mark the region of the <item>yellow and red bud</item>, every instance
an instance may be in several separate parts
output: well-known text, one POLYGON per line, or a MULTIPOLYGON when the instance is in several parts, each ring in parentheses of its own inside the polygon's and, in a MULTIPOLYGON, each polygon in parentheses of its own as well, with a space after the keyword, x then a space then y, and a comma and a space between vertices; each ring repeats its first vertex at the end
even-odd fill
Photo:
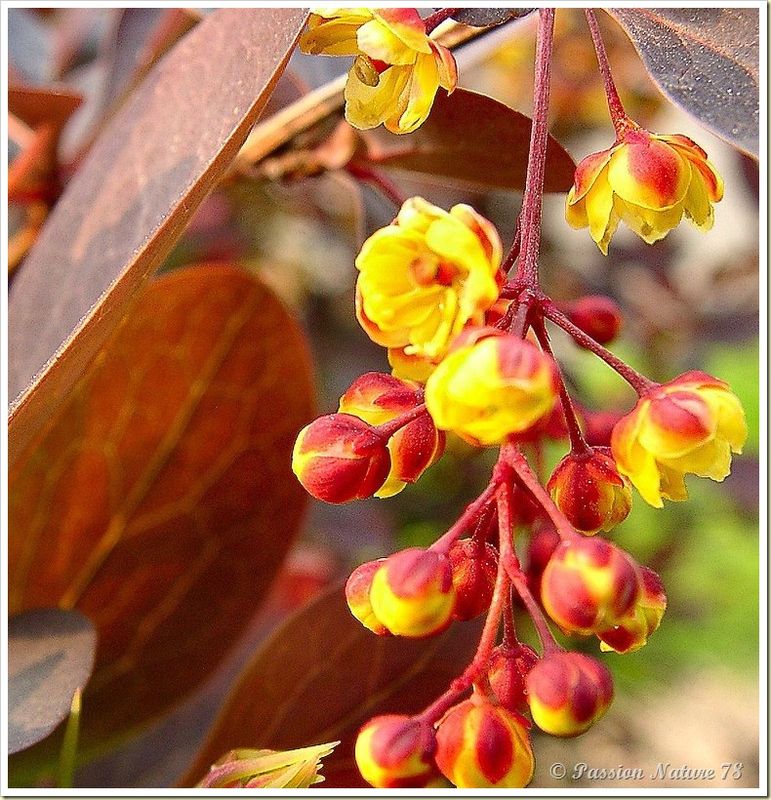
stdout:
POLYGON ((632 500, 631 487, 627 479, 619 474, 608 448, 592 448, 588 453, 570 454, 561 460, 554 470, 547 484, 547 488, 557 506, 576 529, 586 534, 593 534, 599 531, 610 531, 627 517, 631 508, 632 500))
MULTIPOLYGON (((391 465, 388 477, 374 495, 383 498, 391 496, 402 490, 407 483, 415 483, 425 470, 439 459, 444 451, 446 439, 445 433, 437 429, 427 411, 409 422, 389 437, 388 444, 391 465)), ((340 399, 339 410, 358 417, 374 426, 386 423, 410 411, 423 402, 422 388, 415 383, 382 373, 371 372, 360 376, 340 399)))
POLYGON ((496 549, 489 543, 465 539, 456 542, 451 548, 448 554, 452 570, 452 579, 456 596, 455 604, 452 615, 454 619, 463 621, 475 618, 489 607, 492 598, 496 580, 498 555, 496 549))
POLYGON ((569 319, 579 328, 597 342, 604 345, 613 341, 618 335, 622 327, 623 321, 621 311, 617 304, 609 297, 601 295, 591 295, 583 297, 571 304, 567 312, 569 319))
POLYGON ((332 503, 342 503, 371 496, 383 486, 390 469, 390 456, 385 440, 369 424, 355 416, 337 413, 319 417, 298 433, 293 452, 292 469, 306 490, 317 499, 332 503))
POLYGON ((360 729, 355 746, 355 759, 361 774, 368 783, 377 788, 423 788, 436 780, 438 773, 433 759, 436 747, 435 735, 431 725, 411 717, 400 715, 384 715, 373 718, 360 729))
POLYGON ((453 431, 474 444, 487 445, 503 442, 509 435, 523 432, 552 411, 557 395, 558 378, 554 361, 533 344, 518 337, 483 328, 474 333, 468 332, 439 365, 426 382, 426 404, 437 426, 441 429, 453 431))
POLYGON ((491 687, 500 705, 509 711, 520 712, 526 709, 526 676, 539 660, 537 653, 529 646, 519 643, 513 646, 500 645, 493 652, 488 670, 488 679, 491 687))
POLYGON ((389 556, 374 574, 370 591, 370 602, 375 616, 392 634, 414 638, 420 638, 440 632, 448 625, 451 619, 456 599, 449 558, 444 554, 418 548, 410 548, 389 556))
POLYGON ((523 788, 531 781, 534 768, 534 761, 527 722, 521 717, 477 695, 450 709, 437 728, 436 763, 443 774, 458 788, 523 788))
POLYGON ((646 644, 649 636, 658 628, 666 610, 667 600, 663 585, 659 576, 652 570, 646 567, 640 567, 642 587, 641 595, 636 605, 615 627, 597 633, 601 643, 600 648, 604 651, 614 651, 622 654, 637 651, 646 644))
POLYGON ((600 662, 586 655, 574 652, 557 652, 545 656, 530 671, 526 680, 528 700, 533 720, 540 729, 552 735, 564 737, 576 736, 584 732, 605 713, 613 698, 613 686, 611 674, 600 662))
POLYGON ((543 573, 541 589, 541 600, 549 616, 566 632, 588 635, 615 626, 632 609, 640 597, 641 581, 638 566, 626 552, 601 538, 577 538, 563 542, 556 548, 543 573))
POLYGON ((747 437, 747 427, 741 403, 725 382, 701 372, 692 370, 643 394, 633 410, 616 425, 612 433, 611 446, 620 473, 627 476, 646 502, 657 507, 663 507, 663 499, 676 500, 688 499, 684 479, 686 473, 721 481, 730 473, 732 453, 740 453, 747 437))
POLYGON ((378 620, 372 608, 370 597, 370 592, 373 578, 378 569, 382 566, 386 559, 379 559, 375 561, 366 562, 355 569, 348 578, 345 588, 346 601, 353 616, 363 624, 368 629, 379 635, 390 635, 390 631, 378 620))

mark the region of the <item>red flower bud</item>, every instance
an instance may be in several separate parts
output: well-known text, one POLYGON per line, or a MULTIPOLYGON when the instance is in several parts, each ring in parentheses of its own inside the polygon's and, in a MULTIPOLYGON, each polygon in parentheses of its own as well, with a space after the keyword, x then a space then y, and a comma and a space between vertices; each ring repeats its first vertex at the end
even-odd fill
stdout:
POLYGON ((526 676, 539 660, 537 653, 529 646, 519 643, 511 647, 502 645, 495 649, 491 658, 488 673, 489 682, 501 706, 512 712, 518 712, 527 706, 525 684, 526 676))
POLYGON ((608 344, 616 338, 621 329, 623 321, 621 311, 617 304, 611 298, 600 295, 589 295, 581 298, 570 305, 567 315, 574 324, 600 344, 608 344))
MULTIPOLYGON (((401 491, 407 483, 415 483, 426 469, 438 460, 444 452, 446 433, 437 430, 427 411, 395 432, 387 441, 392 467, 385 482, 374 495, 380 497, 389 497, 401 491)), ((339 411, 359 417, 372 425, 382 425, 413 409, 423 401, 423 390, 416 384, 387 374, 372 372, 360 376, 340 399, 339 411)))
POLYGON ((380 559, 376 561, 366 562, 355 569, 348 578, 345 588, 346 601, 353 616, 357 619, 368 629, 379 635, 389 635, 390 633, 384 625, 379 621, 374 613, 370 600, 370 591, 374 575, 386 559, 380 559))
POLYGON ((522 788, 530 782, 535 765, 526 722, 522 718, 487 700, 476 696, 450 709, 438 726, 436 762, 443 774, 458 788, 522 788))
POLYGON ((484 542, 480 544, 470 539, 457 541, 448 553, 452 570, 452 579, 456 596, 453 618, 459 620, 469 620, 475 618, 489 607, 492 597, 496 579, 498 554, 494 547, 484 542))
POLYGON ((400 715, 384 715, 372 719, 362 727, 357 738, 355 749, 355 758, 362 776, 375 788, 423 788, 439 776, 433 761, 436 744, 434 733, 431 726, 414 718, 400 715))
POLYGON ((526 682, 529 705, 534 722, 545 732, 557 736, 569 737, 581 734, 603 715, 612 701, 613 687, 611 675, 603 665, 591 657, 576 652, 558 652, 545 656, 528 674, 526 682))
POLYGON ((557 506, 577 530, 592 535, 600 530, 608 531, 624 520, 631 509, 632 496, 630 483, 618 473, 614 460, 607 449, 593 448, 589 454, 569 454, 559 462, 546 486, 557 506))
POLYGON ((597 634, 603 651, 613 650, 618 653, 628 653, 639 649, 645 645, 649 636, 658 628, 666 608, 667 600, 663 585, 659 576, 652 570, 646 567, 640 567, 642 589, 640 597, 633 609, 619 621, 618 625, 597 634))
POLYGON ((293 454, 292 467, 299 480, 312 496, 330 503, 341 503, 370 496, 382 486, 390 470, 390 458, 385 442, 370 425, 358 418, 347 414, 332 414, 316 419, 301 431, 296 441, 293 454))
POLYGON ((584 424, 584 436, 589 445, 599 447, 610 447, 612 432, 616 425, 624 416, 623 412, 613 411, 593 411, 583 410, 584 424))
POLYGON ((455 603, 455 593, 450 562, 446 555, 418 548, 411 548, 390 556, 375 573, 370 592, 370 602, 375 616, 393 634, 415 638, 419 638, 440 632, 449 624, 455 603))
POLYGON ((640 578, 637 565, 625 551, 600 538, 580 538, 562 542, 555 550, 542 576, 541 598, 548 615, 565 631, 587 635, 616 625, 633 607, 640 595, 640 578))

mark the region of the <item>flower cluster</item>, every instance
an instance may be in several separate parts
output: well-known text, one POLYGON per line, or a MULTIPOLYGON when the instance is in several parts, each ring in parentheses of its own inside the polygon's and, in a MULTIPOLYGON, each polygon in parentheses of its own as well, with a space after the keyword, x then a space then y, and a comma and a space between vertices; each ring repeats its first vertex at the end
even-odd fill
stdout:
MULTIPOLYGON (((369 236, 357 258, 356 315, 366 335, 386 349, 393 374, 366 373, 342 395, 337 412, 312 421, 298 436, 292 461, 295 473, 312 496, 335 504, 366 497, 390 497, 419 479, 443 454, 447 437, 457 436, 475 448, 500 447, 489 484, 442 536, 425 548, 413 547, 361 565, 350 575, 345 591, 351 614, 375 635, 420 638, 437 635, 457 622, 487 615, 479 647, 470 664, 435 702, 414 716, 391 714, 370 719, 359 732, 354 754, 362 776, 376 788, 438 787, 446 780, 460 788, 516 788, 528 785, 534 771, 531 726, 560 738, 581 735, 608 710, 614 693, 611 675, 600 659, 563 649, 552 635, 552 624, 569 637, 593 637, 597 651, 625 654, 643 647, 662 621, 668 600, 660 577, 607 538, 631 511, 634 488, 652 506, 686 498, 686 473, 722 481, 748 435, 741 404, 725 383, 701 372, 688 372, 660 385, 641 375, 606 349, 622 329, 622 312, 610 298, 592 295, 559 305, 541 291, 535 267, 538 237, 519 235, 506 258, 495 226, 466 204, 445 210, 415 196, 403 202, 392 223, 369 236), (574 403, 550 343, 547 322, 555 325, 611 366, 638 392, 638 402, 628 413, 583 408, 574 403), (570 448, 548 477, 535 470, 545 439, 566 441, 570 448), (518 638, 514 617, 519 605, 531 618, 541 644, 538 651, 518 638), (528 547, 514 546, 529 531, 528 547)), ((685 216, 707 230, 723 184, 702 150, 684 136, 653 136, 626 118, 616 121, 617 144, 580 162, 567 203, 568 222, 586 228, 604 253, 620 219, 650 243, 660 239, 685 216)), ((306 51, 355 56, 346 91, 348 120, 362 127, 382 123, 398 133, 412 130, 425 119, 438 86, 454 87, 451 56, 427 36, 426 26, 413 10, 336 9, 313 14, 302 43, 306 51)), ((540 225, 540 199, 527 190, 519 224, 540 225)), ((554 12, 542 9, 538 52, 542 53, 554 12)), ((547 147, 544 132, 533 146, 547 147)), ((536 169, 530 160, 528 186, 536 169)))

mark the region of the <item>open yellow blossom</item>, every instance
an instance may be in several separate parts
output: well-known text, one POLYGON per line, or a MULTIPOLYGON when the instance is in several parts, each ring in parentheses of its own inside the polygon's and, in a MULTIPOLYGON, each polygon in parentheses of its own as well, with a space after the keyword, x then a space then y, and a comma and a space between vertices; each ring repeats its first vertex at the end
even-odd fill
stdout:
POLYGON ((633 410, 618 422, 612 433, 611 448, 620 473, 626 475, 647 502, 656 507, 663 507, 663 499, 680 501, 688 498, 683 476, 688 473, 721 481, 730 473, 731 453, 740 453, 747 437, 745 416, 739 400, 725 383, 702 372, 692 371, 654 389, 642 396, 633 410))
POLYGON ((452 93, 457 83, 457 67, 450 51, 429 38, 423 21, 415 9, 391 8, 374 9, 360 8, 324 8, 314 10, 309 18, 308 29, 300 39, 301 50, 306 53, 339 56, 356 56, 345 86, 346 118, 355 128, 364 129, 376 127, 381 124, 394 133, 408 133, 419 127, 427 118, 439 86, 452 93))
POLYGON ((469 323, 481 324, 485 312, 497 299, 499 292, 499 268, 502 256, 501 242, 493 225, 466 205, 457 205, 447 212, 416 196, 405 202, 394 223, 375 232, 364 244, 355 262, 360 273, 357 283, 357 317, 372 341, 389 348, 404 348, 404 354, 437 359, 445 354, 452 339, 469 323))
POLYGON ((590 235, 604 255, 621 219, 648 244, 660 240, 686 216, 701 230, 710 230, 714 221, 713 203, 720 201, 723 195, 723 182, 704 151, 689 138, 682 135, 655 135, 635 126, 629 128, 612 148, 591 155, 581 161, 576 170, 574 184, 567 197, 566 216, 568 223, 575 228, 589 227, 590 235))

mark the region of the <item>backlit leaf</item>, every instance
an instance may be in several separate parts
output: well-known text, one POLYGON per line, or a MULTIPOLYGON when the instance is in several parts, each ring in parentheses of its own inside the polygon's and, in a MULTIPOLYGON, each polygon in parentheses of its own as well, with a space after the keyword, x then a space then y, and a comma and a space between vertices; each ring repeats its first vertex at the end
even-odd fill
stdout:
POLYGON ((716 134, 756 157, 758 153, 759 119, 759 10, 755 8, 624 8, 608 10, 624 28, 640 54, 653 79, 667 96, 716 134))
POLYGON ((29 747, 49 735, 69 713, 73 694, 86 684, 93 668, 96 645, 96 632, 90 621, 80 613, 52 608, 34 610, 11 616, 8 625, 8 752, 12 754, 29 747))
POLYGON ((192 214, 230 164, 280 76, 306 14, 302 9, 254 8, 222 9, 212 12, 158 64, 107 127, 57 205, 13 285, 9 298, 9 395, 13 400, 9 429, 9 460, 12 464, 56 412, 126 310, 140 285, 168 253, 192 214))
MULTIPOLYGON (((487 96, 458 88, 452 95, 439 91, 426 123, 408 136, 399 136, 381 128, 361 132, 366 148, 354 156, 353 163, 367 163, 381 167, 422 173, 429 179, 457 181, 481 186, 520 190, 524 188, 528 154, 531 122, 530 118, 487 96)), ((570 156, 553 137, 549 137, 545 173, 545 190, 549 192, 567 192, 572 185, 575 165, 570 156)))
POLYGON ((129 315, 73 392, 41 443, 25 455, 10 473, 9 522, 9 594, 11 610, 53 605, 80 610, 96 624, 100 636, 95 672, 84 696, 81 740, 86 753, 158 715, 206 678, 245 628, 268 589, 290 545, 303 512, 306 495, 290 471, 291 450, 297 432, 313 413, 310 368, 302 334, 273 295, 251 276, 235 267, 220 264, 177 270, 151 282, 139 296, 129 315))
POLYGON ((325 788, 366 787, 352 758, 357 729, 372 716, 384 713, 415 713, 427 705, 461 673, 474 654, 480 630, 476 624, 455 624, 441 636, 420 640, 376 636, 353 618, 346 604, 342 587, 337 587, 305 608, 283 625, 255 656, 233 689, 205 743, 181 784, 191 787, 205 775, 215 757, 248 741, 259 748, 286 749, 338 738, 342 742, 324 762, 325 788))

